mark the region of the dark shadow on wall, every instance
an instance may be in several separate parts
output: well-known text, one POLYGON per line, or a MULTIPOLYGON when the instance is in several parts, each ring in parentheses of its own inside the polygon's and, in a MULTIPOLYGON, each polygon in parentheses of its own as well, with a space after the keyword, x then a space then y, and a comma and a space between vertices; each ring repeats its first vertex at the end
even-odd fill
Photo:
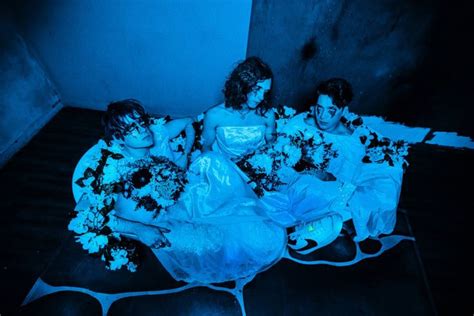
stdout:
POLYGON ((355 96, 351 109, 362 114, 377 115, 413 126, 425 126, 440 130, 455 131, 465 135, 474 135, 473 127, 468 114, 474 114, 469 105, 470 80, 472 72, 472 37, 468 34, 473 24, 473 15, 466 5, 436 0, 423 0, 419 1, 399 0, 324 1, 310 0, 289 3, 282 0, 254 0, 247 56, 258 55, 271 66, 275 74, 274 99, 275 104, 287 104, 302 110, 311 102, 316 83, 330 77, 344 77, 353 84, 355 96))

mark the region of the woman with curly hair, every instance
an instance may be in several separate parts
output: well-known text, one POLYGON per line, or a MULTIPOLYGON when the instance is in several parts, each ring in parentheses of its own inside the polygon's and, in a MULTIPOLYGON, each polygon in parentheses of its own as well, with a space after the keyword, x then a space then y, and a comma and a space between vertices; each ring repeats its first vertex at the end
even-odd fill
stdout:
POLYGON ((273 75, 271 69, 263 61, 256 57, 250 57, 237 65, 226 81, 224 89, 225 102, 210 109, 205 114, 202 140, 204 150, 212 150, 222 153, 230 158, 239 158, 250 150, 254 150, 274 138, 275 126, 274 116, 269 105, 269 99, 271 91, 273 75))

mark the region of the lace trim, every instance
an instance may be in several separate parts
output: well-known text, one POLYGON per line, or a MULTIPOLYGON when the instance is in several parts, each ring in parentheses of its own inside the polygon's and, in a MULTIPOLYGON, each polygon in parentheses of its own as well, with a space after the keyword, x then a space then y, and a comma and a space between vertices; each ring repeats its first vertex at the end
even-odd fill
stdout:
POLYGON ((352 196, 356 188, 356 186, 351 183, 345 181, 339 189, 339 197, 330 205, 329 210, 337 212, 342 210, 346 208, 348 204, 348 202, 352 196))

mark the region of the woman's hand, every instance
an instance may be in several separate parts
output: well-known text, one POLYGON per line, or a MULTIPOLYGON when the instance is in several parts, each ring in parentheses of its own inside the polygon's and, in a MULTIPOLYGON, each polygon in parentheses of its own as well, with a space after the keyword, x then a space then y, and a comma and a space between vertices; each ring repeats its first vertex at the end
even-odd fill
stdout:
POLYGON ((157 249, 171 246, 171 244, 168 240, 163 234, 171 231, 167 229, 159 227, 150 226, 146 225, 137 235, 138 240, 144 244, 152 248, 157 249))

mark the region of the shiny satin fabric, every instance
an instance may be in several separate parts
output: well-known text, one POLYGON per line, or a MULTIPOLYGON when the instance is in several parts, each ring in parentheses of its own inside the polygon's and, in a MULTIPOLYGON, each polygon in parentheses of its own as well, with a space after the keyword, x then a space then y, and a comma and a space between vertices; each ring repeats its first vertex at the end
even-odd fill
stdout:
POLYGON ((269 219, 254 193, 239 174, 234 164, 223 155, 211 152, 201 155, 190 167, 188 184, 177 204, 170 208, 157 220, 156 225, 167 227, 172 231, 166 234, 172 247, 154 250, 156 256, 171 275, 176 279, 188 282, 215 283, 250 277, 268 268, 279 260, 285 252, 287 240, 286 230, 269 219))
POLYGON ((287 245, 286 228, 319 219, 334 213, 341 214, 344 220, 352 218, 357 232, 356 241, 384 233, 391 233, 394 227, 402 174, 400 170, 380 164, 364 164, 360 161, 366 152, 356 133, 347 136, 326 134, 326 140, 331 142, 340 155, 329 165, 329 171, 337 177, 338 181, 323 181, 311 174, 292 174, 278 192, 267 192, 263 198, 258 199, 247 183, 247 178, 230 159, 240 156, 264 144, 265 126, 219 127, 213 148, 217 151, 203 154, 189 167, 189 183, 177 204, 169 209, 159 220, 159 225, 168 227, 171 231, 167 235, 172 247, 154 251, 160 261, 175 279, 190 282, 215 283, 251 276, 266 269, 278 261, 284 253, 287 245))
POLYGON ((234 158, 239 157, 249 152, 250 150, 254 150, 265 144, 265 125, 257 125, 253 126, 220 126, 216 128, 216 139, 212 147, 212 151, 219 152, 230 158, 234 158))
POLYGON ((350 212, 356 231, 355 241, 360 241, 370 237, 376 237, 382 234, 388 234, 392 233, 396 223, 396 213, 402 185, 403 171, 401 167, 393 166, 388 166, 387 164, 371 163, 363 163, 362 159, 365 154, 365 148, 360 142, 358 129, 351 135, 336 135, 324 133, 326 139, 333 143, 334 148, 338 151, 339 155, 329 166, 329 171, 334 174, 337 179, 343 182, 352 184, 355 188, 344 210, 350 212))
POLYGON ((317 220, 334 213, 340 213, 345 220, 350 219, 350 214, 336 207, 342 197, 343 184, 338 181, 323 181, 315 176, 303 174, 295 176, 287 185, 281 186, 278 191, 272 192, 266 192, 261 201, 265 206, 267 216, 284 227, 291 227, 317 220))

